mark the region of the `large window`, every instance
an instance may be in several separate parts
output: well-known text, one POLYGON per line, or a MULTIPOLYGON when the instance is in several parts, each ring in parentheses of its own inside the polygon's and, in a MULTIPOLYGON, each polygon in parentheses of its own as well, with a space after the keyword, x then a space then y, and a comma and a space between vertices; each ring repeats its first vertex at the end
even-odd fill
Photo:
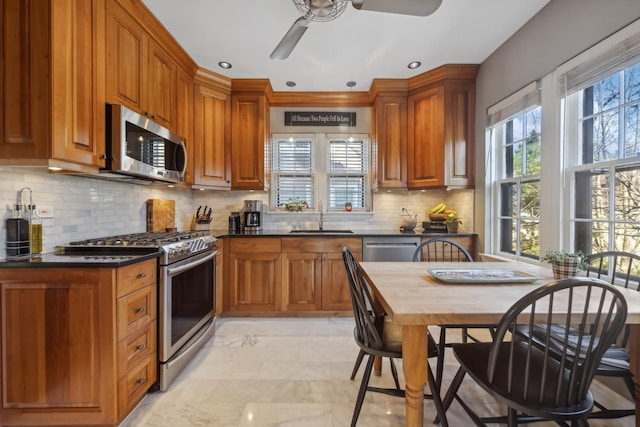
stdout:
POLYGON ((350 202, 354 211, 370 211, 371 197, 369 170, 369 141, 365 135, 327 135, 323 134, 303 135, 283 135, 275 134, 272 141, 272 188, 271 192, 272 210, 283 209, 286 204, 295 201, 305 203, 305 209, 317 209, 322 201, 322 208, 329 211, 344 211, 346 202, 350 202))
POLYGON ((528 257, 538 257, 540 248, 540 168, 541 146, 541 108, 539 104, 539 92, 534 84, 526 90, 522 97, 516 96, 515 102, 509 102, 493 111, 491 117, 493 124, 490 129, 491 144, 494 148, 493 155, 495 162, 495 178, 493 192, 496 196, 494 200, 496 225, 494 232, 497 243, 497 249, 501 252, 528 257))
POLYGON ((573 183, 574 209, 571 218, 573 225, 573 242, 576 250, 592 253, 610 250, 640 252, 640 62, 613 73, 583 89, 565 96, 566 110, 567 135, 574 136, 575 147, 571 146, 571 140, 566 141, 576 154, 572 165, 569 169, 573 183))

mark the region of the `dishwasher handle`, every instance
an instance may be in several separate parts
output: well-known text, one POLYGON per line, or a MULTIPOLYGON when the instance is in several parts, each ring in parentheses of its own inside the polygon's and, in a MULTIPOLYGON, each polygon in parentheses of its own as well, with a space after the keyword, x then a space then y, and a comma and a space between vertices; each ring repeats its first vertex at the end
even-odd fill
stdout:
POLYGON ((368 243, 364 243, 367 248, 405 248, 410 247, 417 248, 418 244, 420 243, 410 242, 403 243, 397 242, 390 243, 382 242, 372 242, 368 243))

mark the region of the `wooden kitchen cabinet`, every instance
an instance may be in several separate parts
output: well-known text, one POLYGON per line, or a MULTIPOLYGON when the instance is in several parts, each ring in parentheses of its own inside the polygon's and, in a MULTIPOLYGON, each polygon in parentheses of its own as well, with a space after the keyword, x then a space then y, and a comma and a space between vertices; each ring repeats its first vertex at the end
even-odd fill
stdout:
POLYGON ((140 22, 140 17, 135 17, 115 0, 107 0, 106 39, 107 70, 106 79, 107 103, 121 104, 139 113, 168 128, 173 130, 175 125, 174 120, 177 63, 161 45, 153 39, 140 22))
POLYGON ((93 172, 104 165, 104 110, 105 106, 104 79, 104 45, 100 42, 104 36, 104 0, 6 0, 0 7, 0 31, 4 40, 1 61, 0 86, 3 102, 0 106, 0 165, 50 166, 72 171, 93 172))
POLYGON ((321 238, 299 237, 299 238, 282 238, 282 252, 283 270, 282 279, 283 311, 344 311, 352 309, 351 300, 344 263, 342 256, 342 250, 344 246, 349 247, 357 259, 361 259, 362 247, 362 242, 360 238, 321 238))
POLYGON ((0 420, 1 425, 25 426, 46 425, 118 425, 157 379, 156 320, 157 261, 152 259, 118 269, 102 268, 9 268, 0 270, 0 364, 1 397, 0 420))
POLYGON ((371 89, 377 94, 374 103, 373 138, 374 150, 374 177, 372 181, 374 189, 407 189, 407 129, 408 111, 406 81, 392 80, 384 80, 384 84, 375 79, 371 89))
POLYGON ((194 158, 194 186, 201 187, 227 189, 231 188, 231 141, 230 137, 231 119, 230 83, 221 79, 217 76, 203 70, 198 72, 194 88, 194 139, 195 143, 194 158))
POLYGON ((231 312, 259 313, 264 312, 275 312, 281 310, 281 243, 279 238, 243 238, 229 240, 229 281, 228 285, 229 291, 229 308, 231 312))
POLYGON ((178 67, 176 77, 176 98, 175 107, 176 105, 175 125, 176 133, 184 138, 184 142, 187 152, 187 167, 185 173, 185 184, 194 184, 194 161, 195 157, 194 152, 196 146, 194 140, 194 80, 193 76, 181 67, 178 67))
POLYGON ((232 82, 231 139, 232 143, 231 160, 231 190, 265 190, 265 151, 269 145, 270 133, 270 115, 269 115, 271 87, 268 79, 244 80, 239 79, 232 82))
POLYGON ((475 78, 478 69, 478 65, 446 65, 418 76, 409 80, 408 114, 408 189, 449 188, 473 188, 474 183, 473 172, 475 91, 475 78))

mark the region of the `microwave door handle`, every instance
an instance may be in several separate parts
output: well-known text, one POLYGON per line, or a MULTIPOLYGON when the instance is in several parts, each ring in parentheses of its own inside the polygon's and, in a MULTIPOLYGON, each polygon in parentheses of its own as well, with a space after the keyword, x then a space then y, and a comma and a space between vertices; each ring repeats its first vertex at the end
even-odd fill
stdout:
POLYGON ((187 154, 186 147, 183 140, 179 141, 179 143, 180 146, 183 151, 184 155, 184 165, 181 172, 181 176, 184 176, 185 175, 188 163, 188 158, 187 154))

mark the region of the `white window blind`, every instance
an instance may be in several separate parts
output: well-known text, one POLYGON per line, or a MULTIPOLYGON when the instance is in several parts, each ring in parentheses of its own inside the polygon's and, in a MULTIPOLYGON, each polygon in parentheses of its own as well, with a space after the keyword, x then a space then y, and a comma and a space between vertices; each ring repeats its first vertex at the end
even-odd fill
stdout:
POLYGON ((283 138, 275 140, 273 162, 274 172, 275 198, 274 202, 277 207, 281 207, 288 202, 295 200, 306 201, 311 208, 314 204, 313 195, 313 144, 311 138, 283 138))
POLYGON ((346 202, 350 202, 354 210, 363 209, 367 206, 367 182, 369 158, 368 153, 368 145, 363 139, 346 138, 348 139, 333 139, 329 141, 328 163, 329 209, 343 209, 346 202))
POLYGON ((559 93, 565 95, 577 92, 639 61, 640 55, 640 22, 635 22, 593 49, 597 52, 580 55, 557 69, 559 77, 559 93), (587 59, 582 55, 588 55, 587 59))
POLYGON ((503 122, 519 114, 523 111, 530 108, 541 104, 541 99, 540 82, 536 81, 531 83, 488 109, 488 127, 492 127, 499 123, 503 122))

